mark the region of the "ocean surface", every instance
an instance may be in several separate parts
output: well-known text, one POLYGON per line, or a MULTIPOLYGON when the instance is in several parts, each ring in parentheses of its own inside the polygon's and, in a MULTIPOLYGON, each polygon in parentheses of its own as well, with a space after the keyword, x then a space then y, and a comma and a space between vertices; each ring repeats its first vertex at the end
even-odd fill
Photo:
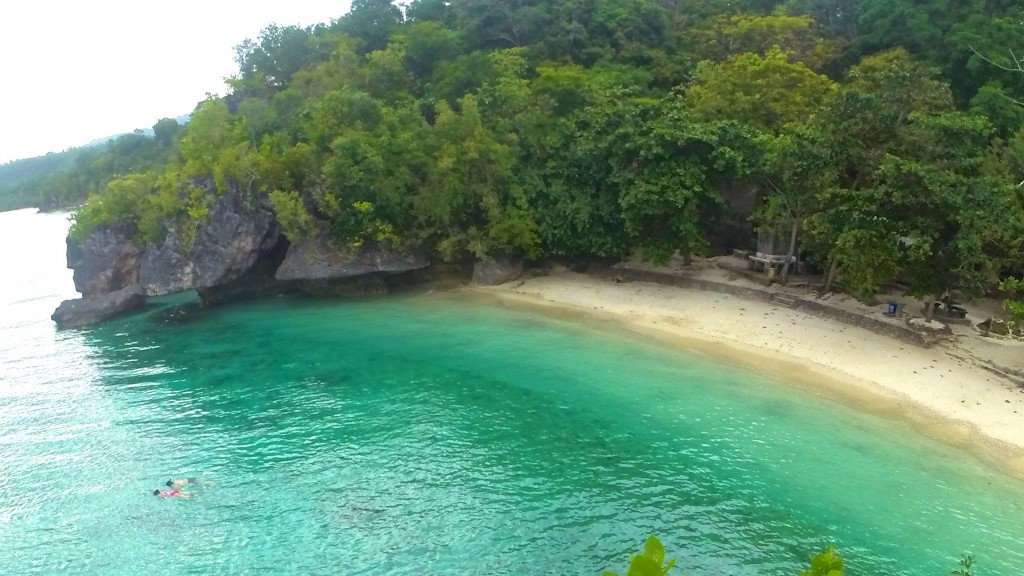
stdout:
POLYGON ((834 542, 848 563, 847 575, 948 575, 963 552, 976 554, 976 576, 1024 575, 1024 484, 984 467, 967 454, 918 436, 901 424, 857 412, 747 371, 589 326, 431 295, 352 300, 275 298, 200 311, 188 294, 150 304, 144 312, 90 329, 57 332, 48 316, 62 299, 76 296, 64 258, 65 215, 0 212, 0 242, 5 254, 0 281, 0 574, 232 574, 510 574, 598 574, 607 568, 622 571, 648 534, 657 534, 679 566, 673 575, 797 575, 812 554, 834 542), (169 478, 200 477, 187 499, 152 496, 169 478))

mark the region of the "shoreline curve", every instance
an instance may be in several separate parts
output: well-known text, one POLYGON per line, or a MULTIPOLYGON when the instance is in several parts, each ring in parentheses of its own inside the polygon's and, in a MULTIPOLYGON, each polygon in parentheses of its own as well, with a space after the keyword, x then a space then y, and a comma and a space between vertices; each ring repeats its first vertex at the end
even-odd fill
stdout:
POLYGON ((449 293, 451 297, 470 299, 615 332, 631 331, 651 343, 702 354, 717 361, 767 375, 779 383, 909 427, 917 433, 960 450, 1008 476, 1024 482, 1024 389, 983 369, 979 363, 949 354, 941 347, 921 348, 868 330, 796 310, 736 296, 638 281, 619 284, 572 272, 561 272, 502 285, 466 288, 449 293))

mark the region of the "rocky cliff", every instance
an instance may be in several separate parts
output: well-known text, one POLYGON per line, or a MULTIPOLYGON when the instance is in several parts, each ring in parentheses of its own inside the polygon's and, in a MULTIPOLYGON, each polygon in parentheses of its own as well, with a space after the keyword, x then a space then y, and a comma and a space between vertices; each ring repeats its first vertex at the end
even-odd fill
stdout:
MULTIPOLYGON (((218 195, 206 218, 198 224, 186 243, 180 231, 170 231, 162 242, 139 246, 133 243, 134 230, 130 227, 102 225, 91 231, 81 243, 68 238, 67 265, 74 270, 74 283, 82 298, 64 302, 52 317, 59 327, 77 327, 93 323, 144 306, 147 297, 196 290, 205 305, 249 297, 296 291, 324 294, 376 293, 389 290, 386 277, 423 269, 430 263, 423 255, 370 246, 352 249, 318 237, 291 245, 282 234, 270 206, 256 201, 238 189, 231 188, 226 194, 218 195)), ((202 182, 205 187, 213 187, 213 182, 202 182)))

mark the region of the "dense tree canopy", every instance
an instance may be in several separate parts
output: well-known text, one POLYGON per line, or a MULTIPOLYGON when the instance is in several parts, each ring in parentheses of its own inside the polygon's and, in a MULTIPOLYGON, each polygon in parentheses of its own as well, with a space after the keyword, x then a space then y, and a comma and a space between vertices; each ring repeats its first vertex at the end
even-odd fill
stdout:
POLYGON ((404 8, 387 0, 361 0, 331 24, 306 28, 273 26, 237 47, 238 72, 229 82, 231 94, 201 103, 186 128, 161 120, 151 136, 127 135, 102 149, 83 151, 34 188, 64 204, 93 196, 79 216, 78 234, 107 219, 135 223, 141 238, 159 237, 161 227, 201 217, 210 201, 188 184, 195 177, 212 176, 222 191, 231 183, 275 207, 286 235, 294 241, 320 234, 355 245, 371 241, 427 249, 443 260, 464 260, 492 254, 618 258, 637 253, 655 260, 750 246, 755 228, 784 234, 791 252, 806 257, 858 295, 870 297, 882 283, 899 279, 921 296, 992 290, 1002 278, 1024 273, 1021 233, 1024 168, 1024 11, 1011 1, 885 0, 415 0, 404 8), (738 189, 757 195, 756 210, 739 213, 730 204, 738 189))

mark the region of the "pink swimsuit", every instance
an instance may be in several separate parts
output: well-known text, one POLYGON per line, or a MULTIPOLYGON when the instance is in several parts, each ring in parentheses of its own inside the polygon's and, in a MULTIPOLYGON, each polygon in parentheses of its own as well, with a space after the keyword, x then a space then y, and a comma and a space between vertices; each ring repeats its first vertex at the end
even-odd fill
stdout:
POLYGON ((167 490, 161 491, 159 495, 162 497, 175 497, 181 495, 181 490, 176 489, 167 490))

